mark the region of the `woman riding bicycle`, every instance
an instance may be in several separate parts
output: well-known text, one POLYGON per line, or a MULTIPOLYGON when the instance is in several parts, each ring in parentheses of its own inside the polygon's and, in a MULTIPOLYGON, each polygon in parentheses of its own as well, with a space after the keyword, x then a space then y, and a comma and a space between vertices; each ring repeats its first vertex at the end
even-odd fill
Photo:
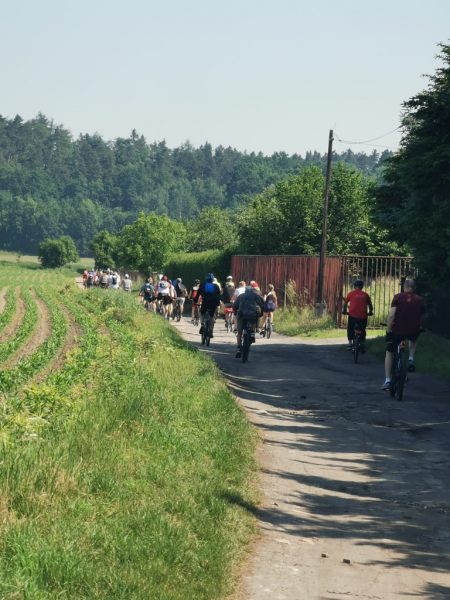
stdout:
POLYGON ((272 327, 273 327, 273 320, 274 312, 277 307, 277 298, 276 294, 274 290, 274 285, 268 284, 268 289, 264 297, 264 310, 262 318, 263 325, 263 329, 260 331, 260 335, 264 336, 266 328, 266 319, 269 314, 272 327))

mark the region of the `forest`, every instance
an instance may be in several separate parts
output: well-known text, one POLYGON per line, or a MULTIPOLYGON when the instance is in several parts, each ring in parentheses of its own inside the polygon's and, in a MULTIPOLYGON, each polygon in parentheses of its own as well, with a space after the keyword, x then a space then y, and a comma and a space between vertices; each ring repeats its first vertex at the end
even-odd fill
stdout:
MULTIPOLYGON (((165 141, 150 143, 133 129, 129 138, 106 141, 98 134, 84 134, 74 140, 69 130, 39 113, 33 120, 25 121, 18 115, 11 119, 0 117, 0 249, 36 254, 38 245, 44 239, 69 235, 82 255, 91 254, 89 243, 101 229, 114 234, 135 222, 139 214, 167 215, 170 219, 181 221, 197 219, 203 209, 210 207, 234 210, 256 195, 293 176, 300 176, 304 169, 314 167, 324 173, 327 155, 308 151, 304 157, 278 152, 266 157, 261 153, 248 153, 220 146, 214 149, 209 142, 196 148, 187 142, 176 148, 169 148, 165 141)), ((333 164, 341 163, 358 171, 369 181, 382 181, 383 162, 392 154, 388 151, 366 154, 347 151, 333 154, 333 164)))

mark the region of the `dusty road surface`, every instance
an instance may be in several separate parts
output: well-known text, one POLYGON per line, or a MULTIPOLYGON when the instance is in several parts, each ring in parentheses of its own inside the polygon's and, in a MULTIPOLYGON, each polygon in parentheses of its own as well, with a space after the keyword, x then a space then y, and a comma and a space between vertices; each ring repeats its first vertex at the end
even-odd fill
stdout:
MULTIPOLYGON (((246 365, 234 358, 235 335, 225 333, 222 320, 217 322, 215 336, 206 352, 216 361, 251 421, 259 429, 262 441, 258 452, 263 499, 258 515, 262 534, 244 571, 241 584, 234 598, 241 600, 324 600, 352 598, 380 600, 450 599, 450 383, 412 373, 402 404, 379 390, 383 380, 383 366, 367 354, 354 366, 348 353, 341 349, 342 341, 303 343, 296 339, 276 335, 269 341, 258 339, 246 365)), ((188 341, 199 346, 198 330, 184 318, 177 327, 188 341)))

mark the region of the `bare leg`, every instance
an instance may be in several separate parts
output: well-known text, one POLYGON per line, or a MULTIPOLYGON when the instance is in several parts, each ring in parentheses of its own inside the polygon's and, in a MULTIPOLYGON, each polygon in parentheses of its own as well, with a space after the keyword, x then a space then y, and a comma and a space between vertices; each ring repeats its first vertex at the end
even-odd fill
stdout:
POLYGON ((413 359, 417 348, 418 340, 418 339, 414 341, 409 341, 409 356, 413 359))
POLYGON ((391 378, 391 374, 394 357, 394 353, 393 353, 386 351, 385 366, 385 373, 386 379, 390 379, 391 378))

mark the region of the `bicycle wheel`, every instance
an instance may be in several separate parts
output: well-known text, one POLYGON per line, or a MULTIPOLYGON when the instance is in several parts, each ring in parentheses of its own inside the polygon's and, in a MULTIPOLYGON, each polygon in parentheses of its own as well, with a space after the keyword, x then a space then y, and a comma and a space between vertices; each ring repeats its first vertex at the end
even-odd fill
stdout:
POLYGON ((398 377, 398 371, 399 355, 398 350, 397 350, 394 357, 394 360, 391 373, 391 381, 389 390, 390 394, 391 398, 396 396, 398 377))
POLYGON ((404 352, 401 352, 399 358, 398 381, 397 388, 396 392, 398 401, 402 401, 403 398, 404 388, 406 380, 406 361, 405 357, 404 352))
POLYGON ((359 336, 360 335, 356 334, 354 339, 353 348, 353 358, 355 365, 358 361, 358 360, 360 349, 360 341, 359 336))
POLYGON ((268 337, 266 338, 269 339, 271 335, 271 320, 269 315, 266 319, 265 330, 265 331, 264 337, 268 337))
POLYGON ((246 327, 243 332, 242 354, 242 361, 243 363, 247 362, 248 358, 250 342, 250 336, 248 328, 246 327))

